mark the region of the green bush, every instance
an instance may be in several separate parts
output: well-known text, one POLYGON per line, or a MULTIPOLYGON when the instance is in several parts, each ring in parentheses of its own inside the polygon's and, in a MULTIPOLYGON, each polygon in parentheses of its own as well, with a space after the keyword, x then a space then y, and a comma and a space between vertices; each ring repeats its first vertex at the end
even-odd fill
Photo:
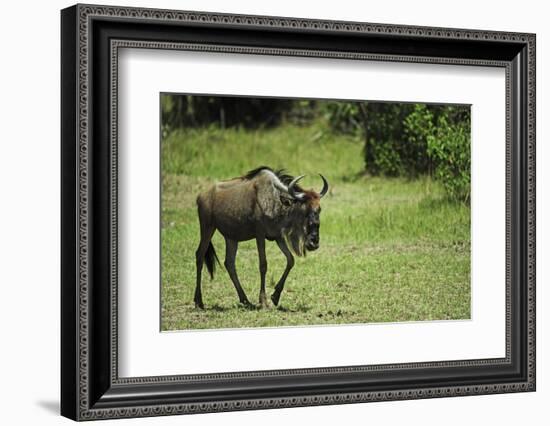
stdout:
POLYGON ((368 103, 366 107, 364 132, 365 144, 365 158, 366 168, 368 172, 375 175, 396 176, 414 176, 419 174, 418 165, 410 159, 416 158, 415 147, 408 146, 404 134, 404 120, 412 110, 413 104, 377 103, 368 103))
POLYGON ((389 176, 399 176, 405 174, 405 169, 399 151, 396 149, 394 141, 391 139, 376 143, 372 137, 367 144, 365 151, 368 159, 367 165, 368 163, 367 169, 371 174, 389 176))
POLYGON ((427 136, 432 134, 434 130, 434 116, 437 112, 433 106, 429 107, 423 104, 416 104, 410 114, 404 119, 403 126, 404 137, 407 145, 411 148, 408 149, 408 161, 410 165, 410 169, 417 173, 421 173, 432 174, 434 166, 433 160, 428 154, 428 145, 427 136))
POLYGON ((427 141, 424 127, 432 125, 434 105, 428 108, 416 109, 417 105, 401 103, 363 102, 352 102, 348 103, 328 101, 322 105, 322 116, 329 130, 337 134, 348 134, 364 140, 364 154, 366 170, 372 175, 399 176, 415 177, 422 174, 431 174, 433 167, 432 160, 427 153, 427 141))
POLYGON ((427 139, 428 145, 428 155, 432 158, 436 164, 435 173, 435 178, 441 182, 450 198, 456 200, 469 203, 470 199, 471 167, 470 142, 470 125, 469 121, 454 123, 450 122, 446 115, 441 115, 433 132, 427 139))
POLYGON ((350 102, 329 101, 319 104, 321 118, 326 122, 329 129, 334 133, 341 134, 360 136, 363 128, 363 122, 362 111, 363 105, 358 102, 350 102))
MULTIPOLYGON (((412 104, 402 104, 371 102, 349 102, 329 101, 320 105, 322 109, 321 115, 326 123, 329 130, 334 133, 351 135, 364 140, 365 146, 364 152, 367 171, 374 175, 398 176, 403 175, 418 175, 416 161, 409 161, 410 158, 422 158, 422 153, 409 153, 410 149, 416 149, 405 142, 403 131, 403 121, 412 110, 412 104)), ((425 158, 425 147, 423 153, 425 158)))
POLYGON ((405 119, 404 126, 408 141, 413 145, 425 147, 425 155, 428 160, 428 171, 436 177, 443 185, 449 198, 458 201, 468 203, 470 199, 470 122, 469 107, 455 106, 428 106, 418 103, 411 114, 405 119))

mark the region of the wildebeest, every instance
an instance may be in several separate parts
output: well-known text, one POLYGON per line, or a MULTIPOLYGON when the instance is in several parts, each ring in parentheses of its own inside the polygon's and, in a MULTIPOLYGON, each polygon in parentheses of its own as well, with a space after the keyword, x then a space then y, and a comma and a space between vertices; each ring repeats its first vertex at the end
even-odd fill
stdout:
POLYGON ((198 214, 200 225, 200 241, 196 254, 196 288, 194 298, 195 306, 204 309, 201 288, 201 276, 204 262, 212 278, 218 259, 211 241, 213 234, 217 230, 224 236, 226 245, 225 266, 238 294, 240 302, 247 306, 251 305, 239 281, 235 267, 235 259, 239 242, 255 239, 257 244, 261 282, 259 300, 262 307, 268 307, 265 289, 265 277, 267 270, 267 263, 265 251, 265 240, 274 241, 286 257, 287 263, 283 274, 277 284, 271 297, 272 302, 277 306, 287 277, 294 264, 293 252, 299 256, 304 256, 306 252, 316 250, 319 246, 320 208, 320 200, 327 193, 329 186, 327 180, 320 174, 324 186, 320 192, 302 189, 297 183, 305 176, 292 177, 281 170, 275 171, 268 167, 262 166, 249 172, 243 176, 217 183, 197 197, 198 214))

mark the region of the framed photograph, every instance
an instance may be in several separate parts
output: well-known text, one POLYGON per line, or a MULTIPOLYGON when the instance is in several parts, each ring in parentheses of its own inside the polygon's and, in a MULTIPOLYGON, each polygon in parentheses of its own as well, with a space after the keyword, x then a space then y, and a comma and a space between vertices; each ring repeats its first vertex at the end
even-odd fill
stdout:
POLYGON ((535 34, 531 34, 87 5, 76 5, 61 11, 62 91, 62 155, 61 413, 69 419, 84 420, 535 391, 535 34))

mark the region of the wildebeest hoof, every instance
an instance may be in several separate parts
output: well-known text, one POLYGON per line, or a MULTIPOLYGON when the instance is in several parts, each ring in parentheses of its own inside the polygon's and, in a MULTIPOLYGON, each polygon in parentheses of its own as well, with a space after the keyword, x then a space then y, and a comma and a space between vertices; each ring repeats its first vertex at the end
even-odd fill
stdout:
POLYGON ((247 300, 240 302, 243 307, 247 309, 255 309, 255 306, 247 300))
POLYGON ((204 309, 204 305, 202 301, 197 302, 196 300, 195 304, 195 308, 203 310, 204 309))
POLYGON ((271 299, 274 305, 277 306, 279 302, 280 296, 280 295, 275 293, 271 295, 271 299))

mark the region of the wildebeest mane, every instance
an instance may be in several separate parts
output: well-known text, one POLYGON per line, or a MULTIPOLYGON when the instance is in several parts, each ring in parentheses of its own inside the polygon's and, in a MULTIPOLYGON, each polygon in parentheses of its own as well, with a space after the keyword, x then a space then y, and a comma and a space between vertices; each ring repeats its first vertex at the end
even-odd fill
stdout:
MULTIPOLYGON (((252 179, 265 170, 269 171, 275 174, 284 185, 289 185, 294 178, 294 176, 287 174, 285 169, 279 169, 275 170, 270 167, 266 166, 261 166, 249 171, 244 175, 240 178, 247 180, 251 180, 252 179)), ((300 192, 304 190, 297 183, 295 186, 295 190, 300 192)))
MULTIPOLYGON (((302 203, 294 203, 284 208, 289 219, 289 225, 282 229, 282 234, 290 249, 298 256, 306 256, 305 241, 305 224, 306 218, 304 214, 302 203)), ((275 170, 267 166, 261 166, 251 170, 240 178, 246 180, 251 180, 258 176, 262 171, 266 170, 274 173, 283 184, 288 186, 295 177, 287 173, 285 169, 279 169, 275 170)), ((303 188, 296 184, 294 187, 296 191, 303 192, 303 188)))

